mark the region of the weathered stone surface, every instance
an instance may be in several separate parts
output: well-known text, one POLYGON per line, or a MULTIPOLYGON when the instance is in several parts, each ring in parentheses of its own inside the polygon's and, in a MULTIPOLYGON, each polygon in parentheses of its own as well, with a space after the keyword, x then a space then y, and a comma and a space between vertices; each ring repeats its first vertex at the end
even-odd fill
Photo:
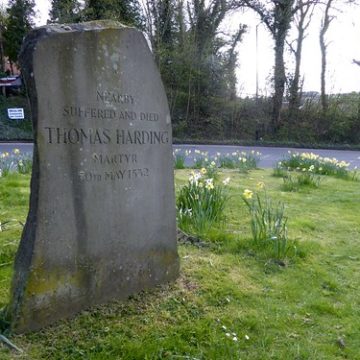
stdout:
POLYGON ((176 244, 176 232, 171 140, 171 123, 166 97, 161 80, 143 35, 139 31, 111 22, 93 22, 75 25, 42 27, 32 32, 25 41, 22 56, 22 65, 31 101, 35 137, 34 164, 31 186, 30 210, 16 259, 11 302, 9 309, 13 331, 22 332, 39 329, 60 319, 70 316, 87 307, 114 299, 124 299, 137 291, 177 278, 179 265, 176 244))

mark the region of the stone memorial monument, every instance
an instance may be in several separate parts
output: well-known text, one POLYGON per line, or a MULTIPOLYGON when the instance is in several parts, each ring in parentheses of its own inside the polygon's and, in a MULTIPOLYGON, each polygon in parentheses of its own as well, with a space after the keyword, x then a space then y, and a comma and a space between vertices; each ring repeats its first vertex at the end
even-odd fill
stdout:
POLYGON ((35 140, 33 170, 31 184, 30 209, 15 262, 15 271, 8 314, 14 331, 20 333, 39 329, 58 320, 71 316, 85 308, 115 299, 126 299, 129 295, 177 278, 179 267, 176 240, 176 224, 172 156, 171 122, 165 92, 151 53, 141 32, 112 21, 99 21, 81 24, 44 26, 31 32, 24 41, 21 58, 22 68, 31 104, 35 140))

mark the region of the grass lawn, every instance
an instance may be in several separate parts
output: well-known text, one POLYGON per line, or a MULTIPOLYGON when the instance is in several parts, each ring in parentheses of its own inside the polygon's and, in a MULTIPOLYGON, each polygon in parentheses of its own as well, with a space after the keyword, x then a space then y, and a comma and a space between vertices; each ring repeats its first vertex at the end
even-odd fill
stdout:
MULTIPOLYGON (((83 312, 73 320, 63 321, 38 333, 9 337, 15 344, 24 350, 22 356, 0 345, 0 359, 9 359, 198 359, 360 359, 360 182, 323 177, 319 188, 289 192, 281 192, 282 178, 271 177, 271 170, 255 170, 243 175, 235 170, 223 170, 220 178, 232 177, 228 187, 230 196, 226 209, 226 221, 221 228, 212 230, 209 235, 208 246, 180 245, 181 273, 176 282, 135 296, 125 303, 116 302, 83 312), (269 197, 285 202, 289 237, 296 241, 298 255, 287 260, 286 266, 280 266, 265 254, 252 246, 248 212, 241 198, 244 188, 254 189, 259 180, 265 183, 269 197)), ((0 178, 0 221, 15 219, 24 222, 26 218, 30 176, 12 174, 5 178, 0 178)), ((12 263, 22 228, 13 220, 8 230, 0 232, 0 306, 7 304, 12 272, 12 263)), ((189 170, 176 170, 176 189, 187 182, 189 170)))

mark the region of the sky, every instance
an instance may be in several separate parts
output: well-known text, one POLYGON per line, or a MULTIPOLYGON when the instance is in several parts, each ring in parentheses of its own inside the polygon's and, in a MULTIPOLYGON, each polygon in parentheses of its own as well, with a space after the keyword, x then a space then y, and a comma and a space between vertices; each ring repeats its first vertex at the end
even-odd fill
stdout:
MULTIPOLYGON (((238 87, 238 92, 240 96, 254 95, 256 91, 256 71, 259 75, 259 95, 270 95, 271 91, 270 82, 274 60, 273 42, 268 32, 257 16, 251 10, 244 12, 232 12, 222 26, 222 30, 226 32, 236 31, 240 23, 248 24, 248 30, 238 48, 239 58, 237 71, 238 87), (258 24, 258 45, 256 48, 256 33, 255 29, 258 24)), ((338 4, 338 11, 333 13, 337 17, 330 26, 327 36, 329 44, 328 51, 327 93, 335 93, 360 91, 360 67, 352 63, 353 58, 360 60, 360 6, 347 6, 338 4)), ((304 43, 302 62, 302 73, 304 77, 303 91, 320 91, 320 78, 321 64, 319 40, 319 33, 321 18, 321 9, 315 14, 304 43)), ((51 0, 35 0, 37 15, 36 24, 40 26, 46 24, 51 0)), ((287 69, 291 72, 291 57, 288 52, 285 56, 287 60, 287 69)), ((7 0, 0 0, 6 4, 7 0)))

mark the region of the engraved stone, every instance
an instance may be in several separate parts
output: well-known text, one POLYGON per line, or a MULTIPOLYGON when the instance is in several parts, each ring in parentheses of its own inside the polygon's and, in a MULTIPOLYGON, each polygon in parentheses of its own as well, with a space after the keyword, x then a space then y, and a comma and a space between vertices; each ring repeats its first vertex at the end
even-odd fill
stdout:
POLYGON ((62 27, 58 25, 42 27, 31 32, 24 42, 21 60, 32 109, 35 144, 29 213, 16 259, 11 302, 8 309, 13 331, 19 333, 39 329, 60 319, 71 316, 85 308, 115 299, 125 299, 131 294, 177 278, 179 266, 176 243, 176 229, 170 116, 164 89, 150 51, 141 32, 114 22, 100 21, 62 27))

